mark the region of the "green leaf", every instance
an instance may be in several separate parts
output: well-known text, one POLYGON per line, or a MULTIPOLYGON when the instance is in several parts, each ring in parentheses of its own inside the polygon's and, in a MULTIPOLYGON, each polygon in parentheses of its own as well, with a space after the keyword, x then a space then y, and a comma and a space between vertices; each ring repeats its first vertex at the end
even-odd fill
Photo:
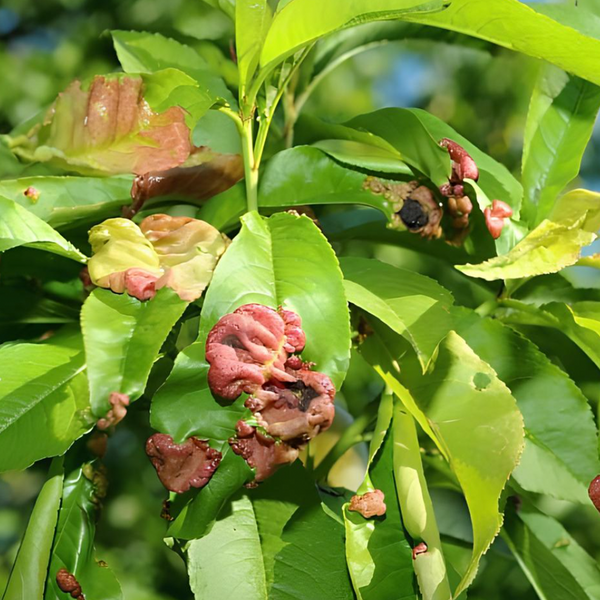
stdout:
MULTIPOLYGON (((546 16, 517 0, 453 0, 446 10, 435 13, 424 13, 414 12, 402 16, 405 20, 450 30, 476 37, 537 58, 542 58, 569 72, 600 85, 600 77, 595 58, 600 52, 600 40, 574 28, 546 16)), ((570 11, 579 12, 576 8, 570 11)))
POLYGON ((309 147, 299 146, 276 154, 268 163, 260 181, 259 192, 259 206, 267 208, 321 204, 359 204, 376 208, 386 215, 389 220, 392 216, 392 208, 390 202, 380 194, 374 194, 365 187, 367 175, 340 165, 318 149, 309 147))
POLYGON ((438 144, 439 139, 434 139, 422 121, 420 112, 414 112, 406 109, 392 108, 386 108, 377 111, 356 117, 348 122, 346 126, 361 130, 365 130, 385 140, 399 152, 402 159, 408 164, 427 176, 435 185, 439 186, 447 182, 451 171, 449 152, 438 144))
POLYGON ((299 460, 281 469, 257 488, 248 492, 255 512, 260 539, 266 579, 268 589, 270 589, 274 581, 275 557, 285 546, 286 542, 282 540, 282 533, 286 524, 301 506, 318 505, 320 501, 315 484, 299 460))
POLYGON ((379 367, 380 374, 409 411, 436 443, 443 456, 448 460, 462 488, 471 516, 474 543, 470 565, 455 593, 457 597, 474 579, 481 556, 486 552, 501 527, 502 517, 499 508, 499 498, 508 478, 517 465, 523 448, 523 419, 509 390, 498 378, 492 368, 480 359, 456 333, 450 332, 440 346, 437 357, 427 373, 420 375, 420 368, 410 363, 415 359, 408 354, 402 360, 402 385, 397 378, 397 371, 390 365, 379 367))
POLYGON ((274 307, 281 305, 298 313, 302 319, 302 327, 306 334, 307 343, 302 355, 304 359, 317 363, 318 369, 331 377, 336 387, 341 385, 349 363, 350 345, 349 320, 341 273, 336 256, 327 241, 313 222, 306 217, 299 217, 286 213, 278 213, 265 220, 256 213, 249 213, 242 220, 243 226, 217 267, 203 306, 199 343, 203 343, 210 330, 222 316, 247 303, 256 302, 274 307))
POLYGON ((14 564, 2 600, 42 600, 44 592, 53 539, 57 523, 63 488, 63 458, 54 460, 51 466, 49 476, 38 496, 14 564))
MULTIPOLYGON (((591 409, 585 397, 570 378, 528 340, 495 320, 480 318, 473 312, 463 309, 455 311, 456 330, 476 353, 492 367, 499 377, 511 390, 525 421, 525 448, 519 465, 512 474, 521 487, 528 491, 547 494, 562 499, 589 504, 587 485, 600 471, 600 462, 598 458, 598 436, 591 409)), ((561 319, 562 326, 566 328, 566 319, 561 319)))
POLYGON ((236 107, 235 99, 221 78, 211 71, 205 60, 192 48, 173 39, 154 33, 131 31, 116 31, 111 32, 116 53, 123 70, 127 73, 150 73, 172 68, 178 69, 193 77, 208 98, 212 99, 212 104, 221 101, 226 104, 236 107))
POLYGON ((167 288, 159 291, 153 300, 142 302, 126 294, 115 294, 108 290, 96 289, 89 295, 82 309, 81 321, 86 353, 91 405, 95 414, 102 417, 110 407, 109 397, 114 391, 126 394, 134 401, 143 394, 150 371, 169 332, 183 313, 187 305, 175 292, 167 288))
POLYGON ((416 557, 413 562, 423 600, 453 600, 443 554, 442 546, 431 499, 425 478, 421 456, 421 451, 414 418, 406 411, 398 400, 394 406, 393 427, 393 455, 394 477, 404 525, 415 545, 423 541, 427 546, 427 552, 416 557))
POLYGON ((588 301, 583 301, 570 304, 556 303, 547 304, 540 307, 543 319, 544 314, 551 316, 550 320, 541 324, 553 326, 565 334, 583 350, 600 369, 600 302, 588 301))
MULTIPOLYGON (((541 600, 590 600, 598 597, 586 594, 580 582, 576 578, 574 573, 581 574, 587 570, 582 564, 572 573, 572 559, 565 565, 561 560, 564 555, 563 548, 551 548, 547 541, 557 530, 555 525, 553 531, 541 532, 538 526, 534 532, 527 524, 530 518, 522 521, 516 514, 513 508, 507 511, 506 523, 503 532, 503 537, 541 600), (540 540, 539 533, 544 537, 544 541, 540 540)), ((552 519, 547 518, 543 525, 553 527, 552 519)), ((570 545, 569 536, 564 539, 570 545)), ((534 522, 534 526, 540 524, 534 522)))
POLYGON ((220 464, 207 485, 199 490, 195 490, 179 496, 172 504, 172 514, 181 509, 167 531, 167 535, 183 539, 200 539, 210 531, 218 516, 230 497, 238 491, 243 484, 253 479, 253 472, 242 458, 234 454, 228 444, 224 443, 221 449, 223 456, 220 464))
POLYGON ((235 12, 236 34, 236 45, 237 61, 239 73, 240 97, 244 96, 247 82, 250 82, 258 66, 261 50, 272 20, 272 13, 267 0, 236 0, 235 12))
POLYGON ((131 190, 132 178, 128 176, 118 176, 105 178, 58 176, 39 176, 0 181, 0 195, 10 199, 24 207, 31 213, 45 221, 54 228, 59 228, 77 221, 98 220, 119 214, 122 206, 131 202, 131 190), (29 197, 24 193, 32 187, 33 197, 29 197))
POLYGON ((177 355, 174 367, 166 382, 153 397, 151 409, 151 424, 154 429, 171 435, 178 444, 193 436, 225 442, 235 433, 235 424, 246 413, 242 403, 237 402, 233 404, 222 406, 215 400, 209 388, 207 378, 209 366, 204 359, 204 346, 198 343, 194 343, 177 355))
POLYGON ((372 21, 402 18, 411 11, 440 9, 443 5, 442 0, 357 0, 350 2, 339 0, 331 0, 325 4, 316 0, 294 0, 283 7, 276 15, 266 37, 260 58, 260 63, 262 67, 279 63, 299 49, 316 40, 337 30, 372 21))
POLYGON ((373 259, 345 257, 340 260, 345 279, 344 285, 349 302, 372 314, 410 342, 418 356, 423 369, 425 370, 441 341, 452 327, 452 322, 449 310, 453 300, 451 294, 433 280, 408 270, 401 269, 373 259))
POLYGON ((344 549, 344 526, 326 513, 319 503, 313 503, 299 509, 294 515, 283 530, 282 539, 285 545, 275 558, 274 582, 270 592, 269 600, 288 600, 292 598, 311 598, 311 600, 349 600, 353 598, 351 585, 347 570, 344 549))
POLYGON ((2 383, 0 390, 0 471, 26 468, 39 459, 63 454, 74 441, 91 428, 93 421, 90 410, 82 344, 80 335, 57 335, 42 343, 8 343, 0 346, 0 379, 2 383))
POLYGON ((82 263, 86 263, 86 257, 76 248, 46 223, 15 202, 7 198, 0 196, 0 252, 20 246, 24 246, 39 249, 58 254, 82 263))
POLYGON ((393 153, 377 146, 373 146, 360 141, 347 140, 325 139, 312 145, 328 154, 341 163, 351 166, 378 172, 399 174, 409 176, 413 174, 410 168, 399 158, 399 154, 393 153))
POLYGON ((600 105, 600 88, 584 80, 570 75, 552 65, 543 65, 533 92, 527 120, 522 170, 524 187, 526 191, 524 209, 528 222, 532 225, 538 224, 549 214, 559 193, 578 175, 584 151, 589 141, 600 105))
POLYGON ((576 263, 580 257, 581 249, 594 241, 600 224, 600 194, 583 190, 574 190, 561 197, 554 207, 550 215, 524 238, 507 254, 493 258, 477 265, 459 265, 455 267, 468 276, 481 278, 490 281, 501 279, 515 279, 557 272, 576 263))
POLYGON ((62 495, 62 501, 53 546, 44 600, 64 600, 66 594, 58 588, 55 575, 62 567, 77 577, 87 600, 120 600, 122 596, 120 587, 114 575, 105 563, 100 563, 95 559, 94 540, 97 515, 104 492, 96 488, 106 483, 101 480, 105 476, 94 470, 94 463, 88 463, 81 468, 77 468, 65 478, 62 495), (97 482, 92 481, 95 476, 99 478, 97 482))
POLYGON ((241 494, 232 500, 226 515, 216 521, 209 534, 202 538, 193 540, 186 551, 190 586, 195 596, 199 600, 210 598, 232 598, 237 596, 254 600, 267 600, 267 587, 258 529, 253 505, 247 495, 241 494))
POLYGON ((358 513, 349 511, 346 504, 343 511, 346 533, 346 558, 353 586, 359 600, 374 600, 392 595, 403 598, 416 598, 416 590, 410 545, 404 534, 394 481, 393 448, 392 434, 388 434, 393 412, 393 397, 389 394, 383 394, 379 408, 378 416, 369 450, 369 458, 367 474, 357 493, 362 494, 379 488, 385 495, 387 510, 384 519, 365 519, 358 513))
MULTIPOLYGON (((577 591, 579 586, 583 589, 587 597, 594 600, 600 597, 600 570, 595 559, 589 555, 557 520, 535 509, 529 502, 524 502, 518 513, 518 517, 530 534, 536 537, 573 576, 578 585, 573 589, 577 591)), ((539 575, 552 581, 551 572, 538 571, 539 575)))

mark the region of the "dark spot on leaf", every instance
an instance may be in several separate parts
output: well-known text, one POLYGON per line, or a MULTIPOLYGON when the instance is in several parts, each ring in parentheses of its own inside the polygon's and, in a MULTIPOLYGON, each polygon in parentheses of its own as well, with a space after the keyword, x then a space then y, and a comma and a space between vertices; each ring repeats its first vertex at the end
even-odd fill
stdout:
POLYGON ((409 230, 417 230, 426 226, 429 220, 421 205, 418 201, 408 198, 399 212, 400 218, 409 230))

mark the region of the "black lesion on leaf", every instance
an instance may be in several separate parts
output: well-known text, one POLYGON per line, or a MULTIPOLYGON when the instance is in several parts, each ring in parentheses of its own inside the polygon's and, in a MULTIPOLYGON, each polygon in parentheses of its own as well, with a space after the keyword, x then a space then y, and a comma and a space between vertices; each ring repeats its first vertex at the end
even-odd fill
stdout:
POLYGON ((412 198, 408 198, 404 203, 401 209, 398 213, 403 222, 409 230, 418 230, 424 227, 428 224, 429 220, 428 216, 423 209, 420 203, 412 198))

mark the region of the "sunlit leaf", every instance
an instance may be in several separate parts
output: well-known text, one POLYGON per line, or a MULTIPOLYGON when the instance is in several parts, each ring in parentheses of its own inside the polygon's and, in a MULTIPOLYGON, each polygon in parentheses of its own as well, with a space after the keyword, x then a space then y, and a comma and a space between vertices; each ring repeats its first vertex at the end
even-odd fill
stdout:
POLYGON ((460 584, 454 593, 458 596, 474 579, 480 559, 500 530, 502 517, 499 506, 499 498, 508 478, 517 465, 523 448, 523 419, 509 390, 497 377, 493 369, 479 358, 457 334, 451 331, 441 345, 437 356, 430 370, 422 376, 416 365, 411 365, 412 357, 406 355, 402 362, 402 385, 392 367, 383 367, 381 373, 387 383, 409 411, 432 438, 448 461, 462 488, 471 516, 474 543, 471 562, 460 584))
POLYGON ((529 109, 523 156, 523 180, 526 191, 525 202, 525 215, 531 225, 537 224, 548 215, 557 197, 567 184, 577 176, 585 148, 588 144, 600 105, 600 90, 597 86, 577 77, 571 76, 556 67, 545 65, 540 71, 529 109))
POLYGON ((64 238, 49 225, 12 200, 0 196, 0 252, 21 246, 39 249, 58 254, 82 263, 86 261, 86 257, 74 246, 64 238))
POLYGON ((442 0, 357 0, 350 2, 339 0, 330 0, 325 4, 316 0, 294 0, 277 12, 265 40, 260 59, 261 66, 279 62, 300 48, 321 37, 337 30, 374 20, 382 20, 400 18, 412 11, 441 9, 443 5, 442 0))
POLYGON ((0 465, 0 471, 26 468, 39 459, 63 454, 72 443, 92 427, 93 421, 90 409, 86 378, 83 372, 85 367, 81 337, 76 334, 59 334, 58 338, 41 343, 8 343, 0 346, 0 465))
POLYGON ((375 316, 411 343, 424 369, 431 359, 439 343, 451 329, 452 323, 449 309, 453 301, 452 296, 436 282, 424 276, 371 259, 349 257, 345 257, 340 260, 345 280, 344 284, 348 301, 375 316))
POLYGON ((109 408, 109 396, 114 392, 127 394, 134 401, 142 395, 153 364, 166 337, 187 306, 171 289, 160 290, 153 300, 143 302, 126 294, 115 294, 108 290, 96 289, 88 297, 82 309, 81 321, 86 353, 91 405, 96 415, 103 416, 109 408))
MULTIPOLYGON (((452 0, 448 9, 435 13, 423 13, 415 12, 405 15, 403 19, 455 31, 483 39, 516 51, 547 60, 565 70, 600 85, 600 76, 596 67, 595 58, 600 51, 600 40, 565 24, 563 20, 556 21, 536 11, 518 0, 489 0, 484 3, 479 0, 452 0)), ((579 12, 576 7, 570 6, 570 12, 579 12)))
POLYGON ((42 488, 37 499, 3 595, 3 600, 42 599, 45 586, 53 539, 57 523, 63 488, 63 459, 55 459, 52 464, 48 479, 42 488))
POLYGON ((524 238, 508 253, 494 258, 477 265, 467 265, 455 267, 470 277, 477 277, 490 281, 500 279, 515 279, 557 272, 576 263, 580 256, 582 248, 596 240, 596 232, 600 225, 600 195, 586 190, 574 190, 561 197, 547 218, 524 238))
MULTIPOLYGON (((588 504, 587 485, 600 471, 598 456, 598 439, 592 411, 585 397, 565 372, 557 367, 528 340, 495 320, 483 319, 465 310, 456 310, 455 317, 457 330, 478 355, 490 365, 511 390, 525 421, 525 448, 519 465, 512 475, 522 487, 531 492, 548 494, 558 498, 588 504)), ((567 330, 566 319, 560 319, 567 330)))

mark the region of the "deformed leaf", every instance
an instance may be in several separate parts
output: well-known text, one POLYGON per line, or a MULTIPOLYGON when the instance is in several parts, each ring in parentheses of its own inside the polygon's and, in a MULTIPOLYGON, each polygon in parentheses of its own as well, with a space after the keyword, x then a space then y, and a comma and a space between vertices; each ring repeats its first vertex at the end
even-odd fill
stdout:
POLYGON ((181 198, 198 201, 206 200, 229 189, 243 177, 243 162, 241 156, 237 154, 221 154, 213 152, 205 147, 194 149, 190 157, 182 166, 162 171, 150 171, 136 177, 131 190, 132 201, 131 214, 137 213, 148 200, 158 197, 181 198))
POLYGON ((154 214, 143 220, 139 227, 133 221, 122 218, 110 219, 92 228, 89 235, 94 254, 87 264, 92 282, 101 287, 109 288, 118 293, 125 292, 141 300, 149 300, 160 288, 167 287, 174 289, 182 300, 190 302, 199 298, 210 281, 216 263, 226 249, 227 238, 206 222, 187 217, 173 217, 162 214, 154 214))
POLYGON ((501 279, 515 279, 557 272, 564 268, 575 264, 579 259, 582 248, 592 243, 596 238, 596 232, 600 226, 600 194, 584 190, 575 190, 564 195, 557 203, 547 219, 543 221, 506 254, 491 259, 477 265, 460 265, 455 267, 468 276, 481 278, 490 281, 501 279))
MULTIPOLYGON (((176 167, 187 159, 192 149, 185 111, 174 102, 169 103, 169 94, 183 83, 180 77, 174 77, 175 69, 148 76, 154 78, 154 99, 161 112, 155 112, 146 97, 150 90, 144 91, 143 79, 139 76, 96 76, 88 89, 82 89, 82 83, 76 81, 60 94, 46 115, 43 122, 35 127, 26 135, 12 140, 12 151, 30 161, 52 161, 63 168, 94 174, 142 173, 176 167)), ((193 80, 181 73, 185 83, 193 85, 193 80)), ((186 109, 190 109, 195 101, 192 97, 186 109)))

